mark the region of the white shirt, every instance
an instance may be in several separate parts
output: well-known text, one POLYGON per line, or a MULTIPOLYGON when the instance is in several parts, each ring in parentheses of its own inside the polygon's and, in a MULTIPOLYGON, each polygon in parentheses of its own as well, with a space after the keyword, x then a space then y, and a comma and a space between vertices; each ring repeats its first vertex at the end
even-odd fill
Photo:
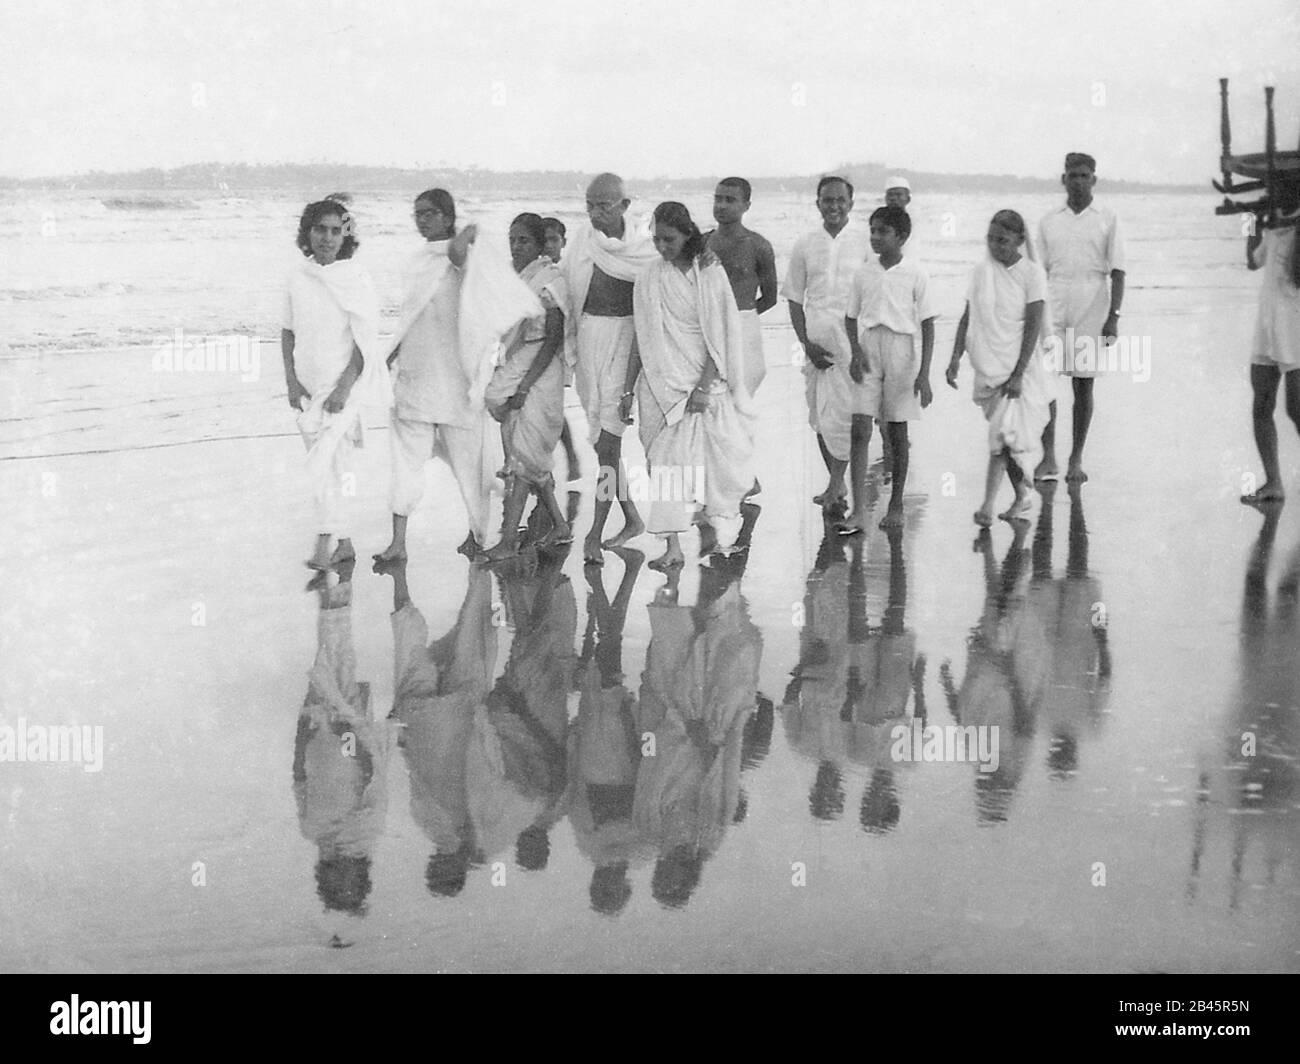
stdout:
POLYGON ((1042 264, 1050 281, 1066 281, 1095 276, 1108 277, 1112 270, 1125 270, 1125 248, 1118 218, 1112 209, 1095 200, 1077 214, 1066 203, 1040 220, 1039 237, 1042 264))
POLYGON ((1118 218, 1114 211, 1095 200, 1077 214, 1066 204, 1045 216, 1039 224, 1039 247, 1048 282, 1053 317, 1057 330, 1071 328, 1081 335, 1099 335, 1109 311, 1109 277, 1112 270, 1125 270, 1125 248, 1118 218))
POLYGON ((842 319, 855 274, 870 255, 869 231, 851 220, 834 238, 822 227, 799 238, 794 246, 781 293, 788 301, 799 303, 807 309, 823 310, 842 319))
POLYGON ((857 319, 860 336, 873 326, 882 325, 899 334, 914 335, 919 332, 920 322, 935 316, 928 295, 928 275, 924 268, 905 257, 889 269, 884 268, 876 257, 872 257, 859 270, 853 280, 845 311, 846 317, 857 319))

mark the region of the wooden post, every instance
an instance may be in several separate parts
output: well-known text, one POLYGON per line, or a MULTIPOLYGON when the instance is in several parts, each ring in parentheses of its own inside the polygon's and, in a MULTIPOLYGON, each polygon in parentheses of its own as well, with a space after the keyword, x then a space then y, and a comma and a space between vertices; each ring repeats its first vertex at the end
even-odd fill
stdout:
POLYGON ((1266 226, 1271 227, 1276 220, 1275 169, 1276 139, 1273 101, 1274 87, 1265 87, 1266 113, 1266 226))

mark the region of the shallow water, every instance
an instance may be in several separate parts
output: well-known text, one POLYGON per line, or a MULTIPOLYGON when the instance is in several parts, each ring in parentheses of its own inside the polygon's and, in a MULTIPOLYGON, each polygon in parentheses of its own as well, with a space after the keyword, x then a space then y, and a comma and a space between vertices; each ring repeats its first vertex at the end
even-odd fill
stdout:
MULTIPOLYGON (((227 264, 212 295, 163 291, 140 250, 122 254, 141 289, 111 296, 112 311, 47 292, 6 360, 0 482, 7 505, 0 700, 4 723, 102 725, 104 766, 1 762, 0 966, 18 970, 809 970, 1294 971, 1300 967, 1300 672, 1296 657, 1300 514, 1288 506, 1271 522, 1234 501, 1255 465, 1244 366, 1254 298, 1237 239, 1194 198, 1123 206, 1133 236, 1124 332, 1151 338, 1151 379, 1101 379, 1088 464, 1093 479, 1073 496, 1061 484, 1020 542, 1005 523, 978 540, 970 519, 984 479, 980 412, 941 381, 973 241, 945 251, 934 404, 915 428, 903 537, 828 538, 810 498, 822 485, 783 307, 764 318, 770 373, 761 391, 763 491, 745 564, 685 569, 674 598, 635 551, 584 571, 579 552, 554 565, 489 575, 454 554, 464 521, 447 471, 431 467, 429 505, 412 523, 407 589, 435 652, 394 664, 415 613, 392 624, 396 579, 356 570, 349 603, 303 591, 311 523, 295 473, 302 454, 270 361, 259 378, 153 371, 151 347, 120 347, 129 329, 223 331, 274 318, 273 300, 244 318, 229 309, 247 278, 227 264), (998 727, 997 771, 966 761, 896 761, 891 729, 914 724, 998 727), (77 354, 79 328, 119 339, 77 354), (340 770, 332 742, 356 753, 340 770)), ((386 542, 386 434, 378 413, 358 478, 362 552, 386 542)), ((589 522, 594 457, 586 450, 578 530, 589 522)), ((1300 447, 1283 423, 1283 461, 1292 485, 1300 447)), ((793 201, 771 230, 811 225, 793 201)), ((274 205, 231 211, 237 228, 274 205)))

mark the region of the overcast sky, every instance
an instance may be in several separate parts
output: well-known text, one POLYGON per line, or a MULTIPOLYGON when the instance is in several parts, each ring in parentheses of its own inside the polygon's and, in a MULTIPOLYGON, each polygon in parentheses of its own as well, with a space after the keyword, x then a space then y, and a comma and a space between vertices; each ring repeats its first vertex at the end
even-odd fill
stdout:
POLYGON ((402 166, 445 164, 500 169, 615 170, 631 176, 777 175, 819 172, 844 162, 882 162, 901 169, 1053 176, 1070 148, 1095 153, 1103 177, 1196 183, 1211 176, 1218 153, 1218 76, 1232 78, 1235 148, 1262 150, 1263 84, 1277 85, 1279 142, 1290 149, 1300 141, 1300 4, 1293 0, 1090 0, 1069 4, 1043 0, 666 0, 662 2, 505 0, 177 2, 37 3, 0 0, 0 174, 33 176, 196 163, 337 162, 402 166))

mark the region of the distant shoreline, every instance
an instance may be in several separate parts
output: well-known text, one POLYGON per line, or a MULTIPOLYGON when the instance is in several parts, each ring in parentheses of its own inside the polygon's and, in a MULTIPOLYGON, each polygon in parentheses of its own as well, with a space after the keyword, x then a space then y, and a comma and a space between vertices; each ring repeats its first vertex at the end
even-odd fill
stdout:
MULTIPOLYGON (((94 171, 84 174, 18 179, 0 176, 0 190, 115 192, 129 191, 138 193, 216 191, 228 193, 322 190, 409 191, 414 188, 447 187, 461 193, 486 192, 516 192, 520 194, 582 194, 591 175, 584 172, 463 170, 454 168, 414 169, 321 164, 304 165, 240 166, 205 163, 165 170, 157 168, 113 173, 94 171)), ((1060 190, 1059 178, 1028 177, 1013 175, 930 173, 867 163, 842 165, 830 171, 847 177, 860 189, 880 187, 889 175, 901 174, 926 193, 1003 191, 1052 193, 1060 190)), ((1136 193, 1203 194, 1213 174, 1208 168, 1204 181, 1186 184, 1147 183, 1107 178, 1104 169, 1099 172, 1099 188, 1110 194, 1136 193)), ((689 191, 711 191, 718 177, 628 177, 628 185, 689 191)), ((789 192, 813 186, 820 175, 750 178, 755 193, 789 192)))

